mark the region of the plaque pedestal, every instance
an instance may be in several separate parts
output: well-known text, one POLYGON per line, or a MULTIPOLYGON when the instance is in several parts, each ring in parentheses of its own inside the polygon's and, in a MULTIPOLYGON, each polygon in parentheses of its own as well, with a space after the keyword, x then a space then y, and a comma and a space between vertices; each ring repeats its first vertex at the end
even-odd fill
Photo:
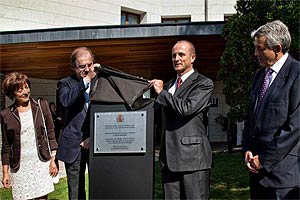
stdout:
POLYGON ((153 102, 143 108, 133 111, 128 110, 126 106, 122 103, 118 103, 114 104, 110 103, 92 103, 90 106, 90 120, 91 140, 89 170, 89 199, 153 199, 154 177, 154 136, 153 132, 154 128, 154 113, 153 102), (140 114, 141 118, 136 116, 140 114))

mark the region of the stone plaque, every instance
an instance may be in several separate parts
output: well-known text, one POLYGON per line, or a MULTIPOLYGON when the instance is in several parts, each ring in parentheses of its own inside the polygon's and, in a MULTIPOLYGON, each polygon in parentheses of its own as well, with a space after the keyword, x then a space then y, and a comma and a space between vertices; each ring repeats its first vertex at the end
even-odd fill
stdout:
POLYGON ((146 111, 133 111, 131 112, 102 112, 94 113, 94 121, 95 119, 94 128, 94 153, 146 153, 146 111))

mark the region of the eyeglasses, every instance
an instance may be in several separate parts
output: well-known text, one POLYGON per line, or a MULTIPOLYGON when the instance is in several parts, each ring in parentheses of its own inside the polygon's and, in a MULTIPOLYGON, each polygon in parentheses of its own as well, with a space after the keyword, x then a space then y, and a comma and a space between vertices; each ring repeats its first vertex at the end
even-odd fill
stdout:
POLYGON ((92 63, 88 63, 90 64, 78 65, 79 70, 80 69, 85 69, 87 67, 91 68, 90 67, 94 64, 92 63))

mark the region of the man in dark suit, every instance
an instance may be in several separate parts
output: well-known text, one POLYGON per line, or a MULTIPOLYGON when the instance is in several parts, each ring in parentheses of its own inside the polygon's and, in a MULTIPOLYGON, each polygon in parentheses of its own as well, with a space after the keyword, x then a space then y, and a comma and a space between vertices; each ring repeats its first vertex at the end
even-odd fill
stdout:
POLYGON ((250 173, 250 193, 251 199, 299 199, 300 175, 300 144, 299 140, 300 134, 299 126, 300 122, 300 63, 292 58, 288 53, 291 41, 291 37, 287 27, 282 22, 277 20, 266 24, 260 27, 251 34, 252 38, 254 39, 255 53, 259 63, 262 68, 258 70, 255 76, 250 94, 249 111, 244 130, 243 144, 245 159, 245 163, 250 173))
POLYGON ((205 122, 209 105, 209 101, 213 88, 213 81, 198 73, 193 67, 196 56, 194 45, 190 41, 183 40, 176 43, 172 50, 172 56, 173 66, 178 76, 163 86, 163 81, 154 79, 149 82, 153 85, 155 92, 158 94, 156 102, 164 109, 163 122, 164 129, 161 143, 160 156, 161 170, 163 179, 165 199, 209 199, 209 193, 210 171, 212 160, 211 148, 207 136, 207 125, 205 122))
POLYGON ((65 109, 64 118, 64 129, 61 135, 57 153, 57 158, 64 162, 68 181, 68 191, 69 199, 86 199, 85 188, 85 175, 86 165, 88 164, 89 152, 89 133, 81 129, 82 128, 86 115, 89 102, 89 92, 91 87, 93 86, 96 74, 94 71, 94 56, 90 49, 83 47, 78 47, 72 53, 70 59, 72 69, 75 73, 68 77, 63 79, 58 82, 58 94, 60 102, 65 109))

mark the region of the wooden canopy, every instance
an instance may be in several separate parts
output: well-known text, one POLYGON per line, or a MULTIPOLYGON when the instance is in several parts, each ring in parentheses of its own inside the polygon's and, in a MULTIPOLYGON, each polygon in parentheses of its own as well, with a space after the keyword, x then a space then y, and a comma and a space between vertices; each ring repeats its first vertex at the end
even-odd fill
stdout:
MULTIPOLYGON (((24 42, 10 42, 8 39, 0 45, 1 73, 5 74, 14 71, 22 72, 33 78, 37 78, 58 80, 72 73, 69 62, 69 58, 71 53, 76 47, 85 46, 91 49, 95 55, 96 62, 104 64, 123 71, 130 74, 150 79, 154 78, 168 80, 175 75, 172 65, 171 58, 171 49, 177 40, 185 39, 190 41, 195 45, 197 57, 194 67, 201 73, 215 80, 217 72, 220 67, 220 59, 225 46, 225 41, 221 34, 213 31, 209 34, 195 34, 191 31, 184 34, 149 34, 143 37, 143 33, 137 37, 120 37, 116 38, 107 36, 103 37, 93 38, 88 37, 75 39, 67 40, 54 39, 44 40, 37 39, 24 42)), ((5 41, 4 35, 8 38, 17 33, 3 33, 0 41, 5 41)), ((141 27, 133 27, 136 31, 141 27)))

